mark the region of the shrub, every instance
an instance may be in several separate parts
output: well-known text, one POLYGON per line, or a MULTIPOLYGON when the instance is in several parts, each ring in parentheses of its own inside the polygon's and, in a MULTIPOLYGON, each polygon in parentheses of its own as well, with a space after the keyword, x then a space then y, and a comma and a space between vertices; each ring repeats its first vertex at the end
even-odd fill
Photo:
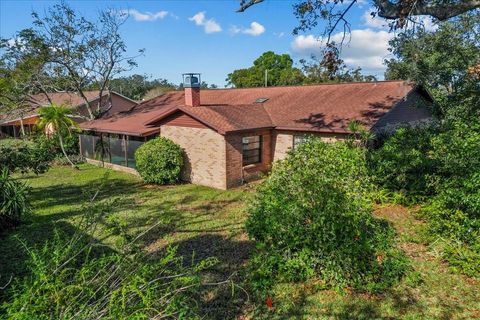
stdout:
MULTIPOLYGON (((43 134, 35 136, 34 141, 41 149, 50 151, 55 157, 64 157, 60 146, 58 137, 55 135, 48 137, 43 134)), ((68 155, 79 155, 79 141, 78 132, 72 131, 70 135, 64 135, 63 140, 65 150, 68 155)))
POLYGON ((407 202, 424 202, 420 213, 425 218, 428 232, 433 238, 442 238, 446 244, 443 251, 444 258, 457 270, 469 275, 479 277, 480 273, 478 266, 480 229, 480 120, 469 118, 468 122, 449 119, 443 123, 441 128, 401 128, 379 149, 369 153, 369 167, 377 183, 391 192, 399 192, 405 196, 407 202))
POLYGON ((70 155, 68 160, 63 156, 61 156, 57 155, 53 160, 51 163, 54 165, 63 166, 67 166, 71 165, 70 161, 75 165, 84 163, 85 161, 85 159, 80 155, 70 155))
POLYGON ((301 281, 314 277, 322 279, 328 287, 339 287, 350 286, 361 289, 380 290, 396 282, 402 275, 406 266, 405 257, 392 245, 394 232, 388 224, 373 217, 371 203, 368 198, 368 192, 370 188, 363 149, 340 142, 328 144, 312 139, 289 154, 285 160, 275 164, 269 177, 259 186, 255 197, 249 208, 249 216, 246 225, 249 236, 255 240, 257 249, 252 258, 250 268, 250 275, 254 288, 258 290, 265 289, 277 282, 290 281, 301 281))
POLYGON ((480 255, 480 171, 467 178, 452 178, 442 184, 442 187, 438 194, 434 197, 421 209, 421 213, 426 220, 429 233, 435 237, 439 236, 447 240, 446 250, 444 252, 444 257, 453 266, 458 270, 470 276, 480 277, 480 270, 478 263, 480 255))
POLYGON ((8 169, 4 168, 0 173, 0 232, 16 224, 29 214, 31 210, 26 194, 27 190, 27 186, 23 183, 17 180, 14 180, 9 174, 8 169))
POLYGON ((182 148, 172 141, 163 137, 159 137, 145 143, 140 147, 137 150, 135 154, 136 166, 139 173, 144 180, 149 183, 164 184, 171 184, 176 182, 179 180, 181 171, 183 164, 182 148))
POLYGON ((472 174, 480 172, 480 122, 478 119, 467 122, 455 121, 447 123, 448 129, 432 137, 432 143, 431 159, 435 162, 436 174, 443 179, 448 179, 451 177, 468 177, 472 174))
POLYGON ((32 171, 36 174, 43 173, 49 169, 49 162, 53 159, 53 155, 49 149, 46 149, 39 145, 31 141, 25 140, 15 140, 9 139, 1 142, 0 147, 0 168, 6 168, 12 172, 17 171, 24 173, 32 171))
POLYGON ((374 179, 376 184, 390 191, 401 192, 409 199, 417 202, 432 193, 431 185, 434 180, 432 176, 435 172, 436 163, 431 158, 431 138, 434 131, 433 127, 404 127, 398 129, 391 137, 387 139, 381 147, 368 153, 368 166, 374 179))

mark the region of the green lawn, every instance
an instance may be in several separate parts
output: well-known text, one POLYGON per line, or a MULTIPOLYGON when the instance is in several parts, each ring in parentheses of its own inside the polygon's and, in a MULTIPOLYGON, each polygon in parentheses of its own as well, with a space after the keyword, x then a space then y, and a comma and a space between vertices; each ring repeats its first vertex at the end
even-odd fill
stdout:
MULTIPOLYGON (((78 172, 68 167, 53 167, 47 174, 20 176, 32 187, 30 195, 35 214, 25 223, 0 236, 0 288, 11 276, 18 277, 26 274, 25 269, 26 254, 16 237, 24 239, 29 245, 41 245, 43 241, 52 237, 55 227, 74 233, 79 220, 84 212, 83 207, 98 190, 97 202, 110 204, 100 222, 100 229, 92 237, 114 248, 118 245, 118 238, 104 231, 117 227, 133 237, 143 231, 149 230, 141 242, 145 249, 154 255, 170 244, 178 246, 178 252, 187 260, 215 256, 221 262, 210 272, 205 274, 207 281, 221 281, 232 275, 232 279, 244 287, 242 283, 242 270, 252 246, 244 233, 245 209, 245 200, 253 194, 250 187, 226 191, 191 185, 160 187, 145 185, 135 176, 83 164, 78 172)), ((200 305, 206 319, 256 318, 275 319, 471 319, 480 318, 480 286, 478 282, 460 275, 453 274, 435 253, 433 249, 421 244, 420 223, 405 207, 393 207, 378 208, 375 214, 392 222, 398 231, 398 245, 402 247, 411 259, 413 270, 400 285, 381 295, 320 290, 314 281, 302 285, 280 284, 272 291, 274 311, 266 311, 263 305, 255 305, 243 290, 236 289, 232 294, 231 287, 210 287, 204 291, 200 305)))

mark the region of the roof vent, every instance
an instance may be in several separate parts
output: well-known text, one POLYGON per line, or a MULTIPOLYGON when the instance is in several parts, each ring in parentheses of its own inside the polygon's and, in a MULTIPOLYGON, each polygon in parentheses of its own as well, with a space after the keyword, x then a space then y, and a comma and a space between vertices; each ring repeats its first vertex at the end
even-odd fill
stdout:
POLYGON ((259 98, 255 100, 255 103, 263 103, 269 100, 269 98, 259 98))

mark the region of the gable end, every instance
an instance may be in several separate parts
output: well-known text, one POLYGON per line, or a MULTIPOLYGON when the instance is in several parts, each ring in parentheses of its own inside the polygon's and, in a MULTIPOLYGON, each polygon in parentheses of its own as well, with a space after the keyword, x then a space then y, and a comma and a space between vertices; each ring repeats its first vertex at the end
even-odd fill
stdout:
POLYGON ((180 111, 166 117, 158 122, 156 125, 161 126, 165 126, 163 125, 170 126, 186 127, 195 128, 208 128, 206 125, 200 122, 192 117, 181 111, 180 111))

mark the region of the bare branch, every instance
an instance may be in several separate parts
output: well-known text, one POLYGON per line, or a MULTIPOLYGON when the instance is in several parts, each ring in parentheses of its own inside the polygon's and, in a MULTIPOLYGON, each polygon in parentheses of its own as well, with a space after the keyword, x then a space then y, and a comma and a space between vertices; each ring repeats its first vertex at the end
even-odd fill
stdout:
POLYGON ((258 4, 262 2, 264 2, 264 0, 253 0, 245 1, 247 0, 242 0, 240 4, 240 8, 236 11, 239 12, 243 12, 250 7, 254 5, 258 4))
POLYGON ((341 13, 339 17, 336 21, 333 26, 329 28, 328 33, 327 44, 330 43, 331 36, 332 34, 335 30, 337 26, 340 21, 344 21, 344 33, 341 44, 342 43, 343 44, 346 32, 346 28, 350 29, 349 28, 349 24, 344 18, 345 15, 352 7, 357 1, 358 0, 353 0, 345 10, 341 13))

